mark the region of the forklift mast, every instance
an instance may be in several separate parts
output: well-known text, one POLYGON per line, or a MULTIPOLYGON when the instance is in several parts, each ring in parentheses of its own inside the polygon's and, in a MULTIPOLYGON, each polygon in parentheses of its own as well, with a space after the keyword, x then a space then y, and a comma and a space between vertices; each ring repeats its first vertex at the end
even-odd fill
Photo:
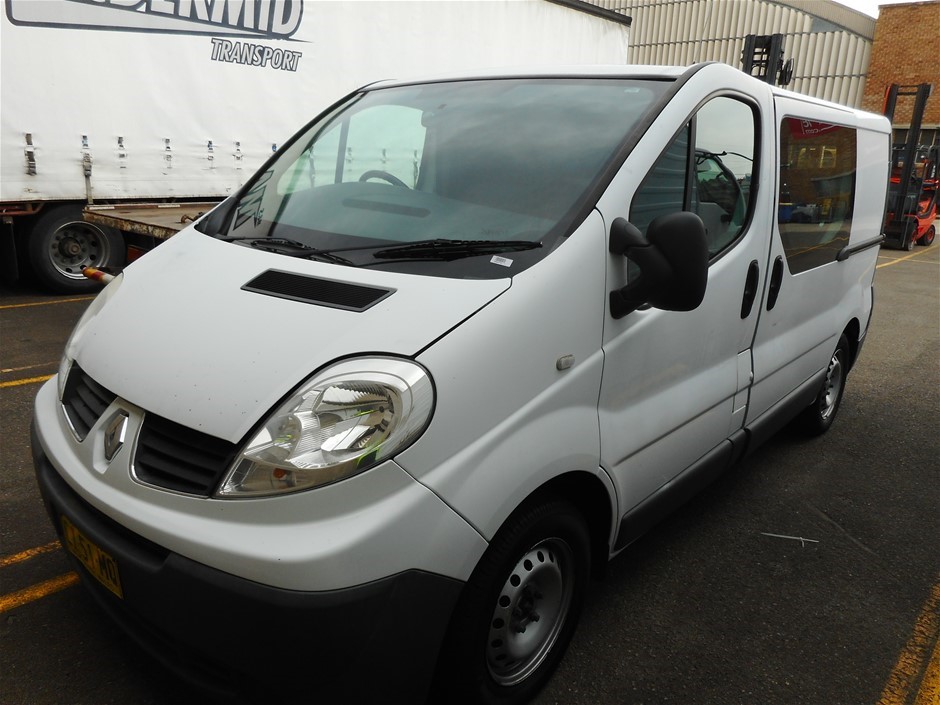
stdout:
POLYGON ((741 58, 742 68, 744 72, 772 85, 787 86, 792 80, 794 63, 792 59, 783 61, 784 41, 784 34, 774 34, 772 35, 746 35, 741 58))

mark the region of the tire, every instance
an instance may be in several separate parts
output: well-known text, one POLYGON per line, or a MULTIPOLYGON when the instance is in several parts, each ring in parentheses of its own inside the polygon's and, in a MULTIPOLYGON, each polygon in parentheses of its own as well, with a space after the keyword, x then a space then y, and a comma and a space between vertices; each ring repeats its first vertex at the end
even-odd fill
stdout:
POLYGON ((811 435, 820 435, 826 432, 834 422, 840 407, 845 387, 846 377, 849 370, 850 350, 848 340, 843 333, 830 360, 824 381, 813 403, 801 413, 800 420, 804 429, 811 435))
POLYGON ((909 252, 913 250, 916 242, 916 227, 909 235, 906 239, 904 243, 903 249, 909 252))
POLYGON ((584 518, 570 503, 562 500, 554 500, 522 507, 506 521, 474 570, 457 604, 440 659, 431 703, 490 705, 518 705, 531 699, 546 683, 563 656, 577 625, 590 576, 590 538, 584 518))
POLYGON ((934 242, 936 230, 934 225, 931 225, 920 238, 919 244, 923 246, 930 246, 934 242))
POLYGON ((35 222, 29 235, 28 253, 31 266, 40 284, 53 292, 66 294, 96 291, 102 287, 99 283, 84 277, 82 270, 86 267, 101 267, 118 268, 124 265, 126 254, 126 248, 120 231, 81 220, 81 205, 54 206, 44 210, 35 222))

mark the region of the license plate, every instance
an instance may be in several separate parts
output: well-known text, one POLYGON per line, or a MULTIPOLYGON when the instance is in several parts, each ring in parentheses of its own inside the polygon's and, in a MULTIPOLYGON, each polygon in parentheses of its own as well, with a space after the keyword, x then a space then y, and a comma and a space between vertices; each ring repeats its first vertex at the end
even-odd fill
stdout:
POLYGON ((66 547, 99 582, 118 597, 123 599, 123 595, 117 563, 110 555, 101 549, 89 539, 63 515, 61 521, 66 547))

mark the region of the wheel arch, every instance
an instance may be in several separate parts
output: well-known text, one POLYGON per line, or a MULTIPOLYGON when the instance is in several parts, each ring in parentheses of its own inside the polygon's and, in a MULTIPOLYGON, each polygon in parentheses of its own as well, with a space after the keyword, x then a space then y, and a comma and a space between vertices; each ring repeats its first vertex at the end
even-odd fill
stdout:
POLYGON ((545 502, 551 499, 559 498, 571 502, 583 516, 588 527, 591 544, 591 569, 594 577, 602 577, 605 573, 610 553, 610 545, 614 510, 612 492, 597 475, 584 471, 573 471, 558 476, 548 481, 535 490, 519 506, 545 502))
MULTIPOLYGON (((589 570, 597 571, 596 555, 603 553, 602 565, 606 565, 609 532, 610 500, 602 478, 587 471, 563 473, 550 479, 526 496, 503 521, 461 592, 452 612, 444 641, 439 651, 430 701, 466 705, 484 703, 519 704, 530 701, 555 670, 569 643, 587 593, 589 570), (518 587, 525 573, 515 572, 522 565, 527 572, 544 562, 556 563, 551 546, 544 560, 540 549, 559 538, 568 546, 576 544, 571 561, 560 561, 571 567, 564 584, 577 586, 563 610, 553 613, 549 610, 545 624, 555 623, 557 613, 561 615, 558 630, 552 627, 550 636, 536 637, 536 647, 513 652, 525 670, 515 670, 511 661, 506 672, 495 673, 490 667, 490 648, 501 649, 504 643, 502 632, 506 624, 505 616, 494 611, 497 605, 505 610, 518 604, 505 590, 511 585, 518 587), (523 561, 534 551, 539 551, 538 560, 523 561)), ((549 588, 548 597, 559 592, 549 588)), ((541 600, 544 596, 538 593, 533 600, 541 600)), ((496 653, 495 662, 505 657, 496 653)))

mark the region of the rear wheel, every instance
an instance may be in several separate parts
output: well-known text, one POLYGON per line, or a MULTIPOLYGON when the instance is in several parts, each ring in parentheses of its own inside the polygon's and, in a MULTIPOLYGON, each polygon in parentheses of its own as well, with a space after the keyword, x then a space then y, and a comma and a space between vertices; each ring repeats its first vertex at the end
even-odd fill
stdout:
POLYGON ((849 358, 850 350, 847 338, 843 333, 830 360, 824 381, 813 403, 802 412, 801 419, 803 427, 811 434, 818 435, 827 431, 834 421, 840 407, 845 387, 846 377, 849 367, 849 358))
POLYGON ((584 518, 571 504, 561 500, 553 500, 519 509, 498 533, 471 576, 455 610, 438 671, 433 702, 514 705, 526 702, 545 684, 560 661, 574 632, 583 602, 590 571, 590 540, 584 518))
POLYGON ((81 205, 53 206, 44 211, 35 222, 29 235, 28 250, 31 265, 40 284, 57 293, 74 293, 98 290, 101 285, 84 277, 82 270, 87 267, 119 267, 124 264, 126 251, 122 235, 116 230, 84 221, 81 216, 81 205))
POLYGON ((934 242, 935 238, 935 226, 931 225, 920 238, 919 243, 923 246, 930 246, 934 242))

